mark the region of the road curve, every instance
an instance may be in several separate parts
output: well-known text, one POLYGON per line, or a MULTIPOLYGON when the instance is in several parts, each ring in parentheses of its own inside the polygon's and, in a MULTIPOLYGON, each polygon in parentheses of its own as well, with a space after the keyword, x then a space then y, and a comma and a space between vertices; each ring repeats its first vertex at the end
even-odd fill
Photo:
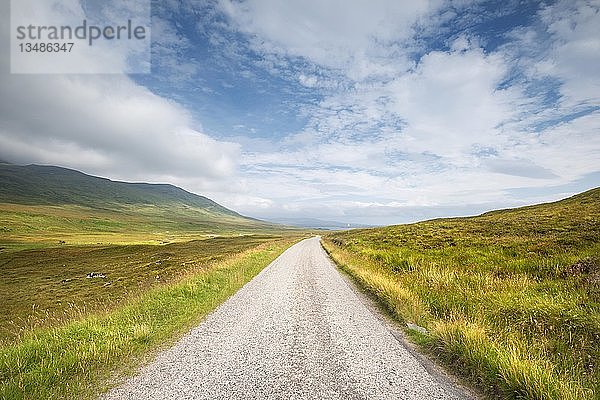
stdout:
POLYGON ((373 314, 335 268, 321 247, 318 238, 311 238, 294 245, 189 333, 172 348, 163 352, 136 376, 104 395, 103 399, 369 399, 463 399, 468 397, 439 377, 432 376, 416 358, 394 337, 386 323, 373 314))

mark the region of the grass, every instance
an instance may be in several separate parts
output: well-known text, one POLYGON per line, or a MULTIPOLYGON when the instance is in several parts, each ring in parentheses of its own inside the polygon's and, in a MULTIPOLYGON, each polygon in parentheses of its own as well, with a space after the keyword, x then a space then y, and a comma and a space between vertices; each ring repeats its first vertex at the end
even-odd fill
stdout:
POLYGON ((283 231, 282 227, 226 214, 214 214, 209 210, 180 204, 162 205, 140 204, 126 204, 114 205, 110 208, 93 208, 70 204, 52 205, 35 205, 0 203, 0 250, 5 252, 35 247, 54 247, 63 245, 114 244, 159 244, 218 236, 229 236, 243 234, 279 234, 283 231))
POLYGON ((427 335, 411 333, 417 342, 467 378, 491 398, 528 399, 599 399, 600 393, 600 188, 560 202, 490 213, 477 217, 434 220, 415 224, 331 233, 324 237, 324 245, 336 262, 385 305, 399 320, 427 327, 427 335))
MULTIPOLYGON (((101 311, 95 310, 82 317, 44 328, 38 328, 23 334, 14 342, 0 347, 0 399, 26 399, 55 398, 59 399, 92 398, 105 389, 120 376, 130 372, 152 352, 179 337, 183 332, 196 324, 209 312, 244 285, 298 238, 250 238, 218 239, 165 246, 133 246, 90 249, 108 260, 114 258, 115 271, 119 271, 120 259, 143 253, 148 260, 170 260, 161 264, 151 263, 148 268, 163 268, 161 274, 179 276, 170 283, 144 286, 126 301, 119 301, 117 306, 101 311), (182 260, 195 264, 181 278, 178 268, 167 267, 178 265, 182 260), (205 257, 208 248, 210 256, 205 257)), ((102 290, 91 286, 91 298, 104 297, 103 291, 112 286, 101 286, 102 290)), ((81 286, 72 292, 78 296, 89 296, 81 286)), ((44 253, 35 254, 30 259, 44 259, 44 253)), ((76 255, 92 262, 95 257, 76 255)), ((83 279, 82 285, 97 285, 83 279)), ((40 277, 38 284, 44 285, 44 279, 40 277)), ((63 286, 54 279, 53 285, 63 286)), ((79 252, 78 247, 68 251, 79 252)), ((129 268, 125 264, 122 274, 129 268)), ((33 266, 31 273, 36 274, 33 266)))
POLYGON ((174 281, 192 272, 197 272, 217 261, 277 238, 302 234, 301 230, 285 229, 230 215, 212 215, 206 210, 183 205, 120 205, 116 208, 92 208, 75 205, 32 205, 0 203, 0 344, 14 342, 25 332, 37 327, 54 326, 68 320, 86 315, 91 312, 113 308, 130 298, 150 288, 174 281), (104 278, 85 278, 90 272, 103 273, 104 278))
POLYGON ((154 287, 177 281, 184 277, 211 267, 214 263, 278 238, 274 236, 255 235, 251 236, 220 237, 159 245, 115 245, 63 246, 52 248, 30 249, 0 253, 0 343, 13 342, 35 327, 54 326, 89 313, 113 308, 154 287), (87 278, 88 273, 100 273, 102 277, 87 278))

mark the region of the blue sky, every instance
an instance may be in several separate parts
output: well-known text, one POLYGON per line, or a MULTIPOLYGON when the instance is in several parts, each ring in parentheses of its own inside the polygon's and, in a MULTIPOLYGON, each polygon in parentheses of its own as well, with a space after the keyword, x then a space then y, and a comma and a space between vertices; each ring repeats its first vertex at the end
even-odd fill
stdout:
MULTIPOLYGON (((13 103, 0 106, 4 123, 0 128, 0 157, 11 162, 58 164, 117 179, 173 183, 248 215, 261 218, 310 217, 354 223, 391 224, 441 216, 476 214, 487 210, 554 200, 600 185, 600 1, 371 1, 175 0, 152 2, 152 73, 135 75, 61 76, 24 78, 2 72, 0 84, 13 103), (75 116, 67 122, 56 116, 67 113, 75 116)), ((79 1, 68 0, 75 10, 79 1)))

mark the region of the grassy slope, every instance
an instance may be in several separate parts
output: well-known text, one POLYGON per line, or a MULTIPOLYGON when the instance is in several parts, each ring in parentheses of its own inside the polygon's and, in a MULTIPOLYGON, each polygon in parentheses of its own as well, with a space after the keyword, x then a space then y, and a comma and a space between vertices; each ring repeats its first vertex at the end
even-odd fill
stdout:
POLYGON ((186 240, 214 235, 229 235, 243 233, 265 233, 281 231, 282 227, 245 217, 223 207, 209 199, 185 191, 170 185, 136 184, 111 181, 64 168, 47 166, 20 166, 0 164, 0 248, 13 249, 35 246, 54 246, 63 242, 71 244, 114 243, 156 243, 186 240))
POLYGON ((131 373, 152 352, 176 339, 187 329, 196 324, 208 313, 252 278, 296 240, 288 238, 268 242, 244 251, 240 247, 228 259, 207 261, 205 267, 174 283, 157 286, 132 299, 125 305, 110 311, 92 314, 56 327, 36 330, 25 335, 16 344, 0 347, 0 399, 29 399, 52 398, 60 399, 93 398, 123 373, 131 373))
POLYGON ((141 204, 170 205, 176 203, 181 203, 196 208, 203 208, 214 213, 238 216, 240 215, 224 207, 205 197, 193 194, 174 186, 166 184, 126 183, 88 175, 75 170, 60 167, 32 165, 23 166, 0 163, 0 197, 6 203, 29 204, 71 204, 101 209, 108 208, 114 205, 131 204, 141 204))
POLYGON ((600 399, 600 189, 595 189, 560 202, 488 213, 478 217, 443 219, 408 225, 333 233, 326 236, 324 244, 335 260, 386 305, 399 319, 427 327, 429 334, 422 335, 412 332, 413 337, 462 373, 492 397, 544 399, 600 399))
POLYGON ((217 235, 260 234, 277 234, 283 231, 283 227, 227 215, 214 215, 202 209, 198 209, 179 204, 169 206, 151 205, 123 205, 120 209, 108 210, 96 209, 74 205, 28 205, 0 203, 0 250, 10 251, 34 247, 55 247, 61 244, 73 245, 94 244, 157 244, 211 237, 217 235))

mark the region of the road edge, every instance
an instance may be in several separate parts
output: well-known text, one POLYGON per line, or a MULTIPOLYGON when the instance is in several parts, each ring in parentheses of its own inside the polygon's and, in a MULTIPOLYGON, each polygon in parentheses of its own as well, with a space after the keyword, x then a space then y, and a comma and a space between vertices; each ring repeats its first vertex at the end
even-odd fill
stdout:
POLYGON ((386 310, 379 300, 365 289, 359 285, 353 277, 337 265, 323 245, 320 237, 318 235, 320 248, 324 251, 330 264, 340 275, 345 283, 357 297, 360 301, 387 329, 392 335, 426 370, 435 381, 453 394, 462 397, 466 400, 482 400, 486 398, 481 392, 469 385, 461 378, 436 361, 433 357, 421 352, 417 345, 410 340, 405 332, 405 327, 386 310))

